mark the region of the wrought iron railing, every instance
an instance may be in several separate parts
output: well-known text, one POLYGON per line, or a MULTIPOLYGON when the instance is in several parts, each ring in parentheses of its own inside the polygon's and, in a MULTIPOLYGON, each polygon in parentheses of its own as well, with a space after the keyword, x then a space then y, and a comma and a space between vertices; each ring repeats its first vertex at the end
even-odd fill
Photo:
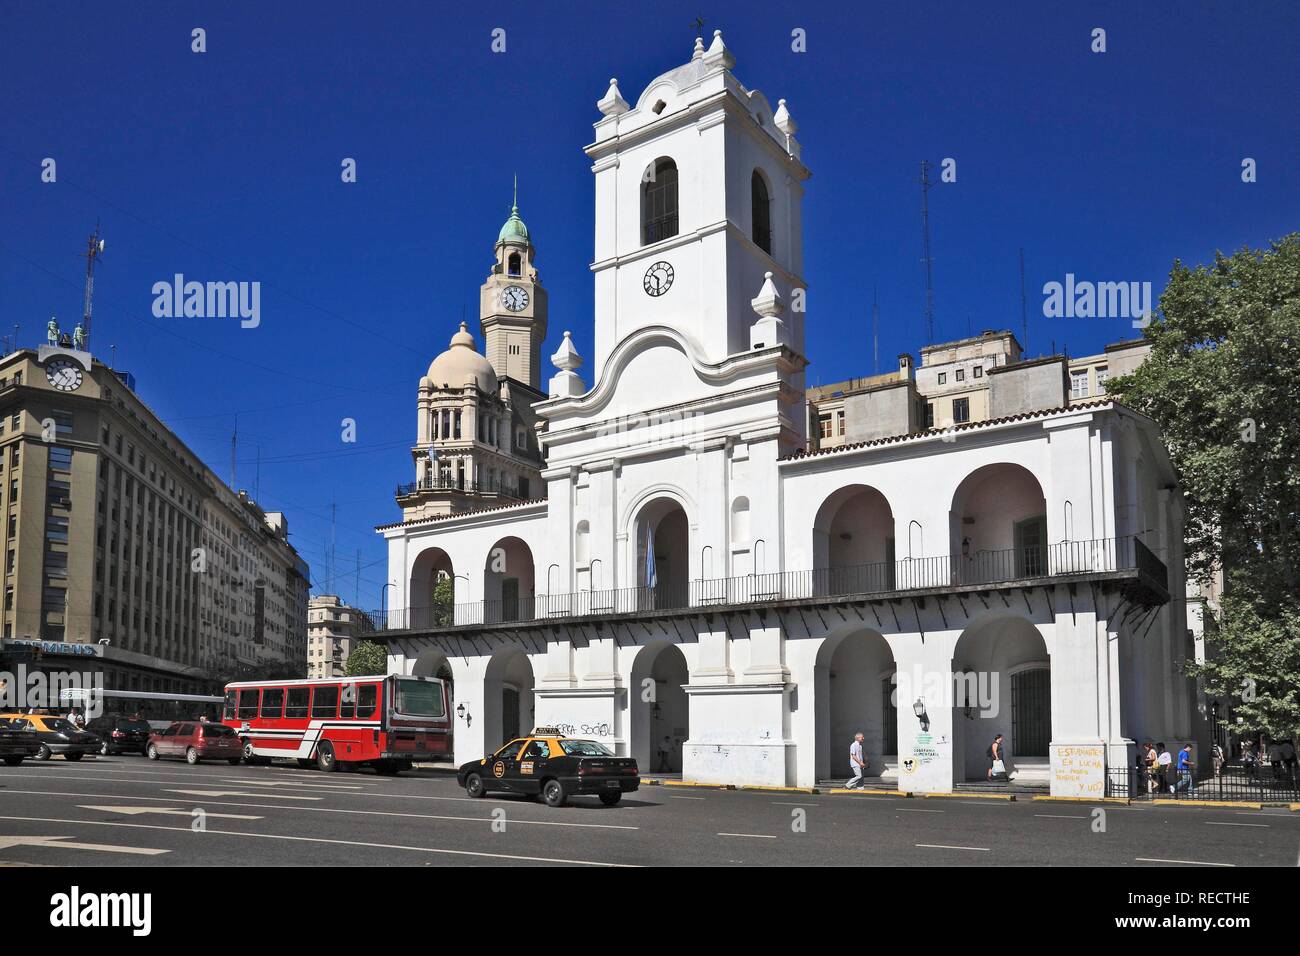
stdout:
POLYGON ((1149 799, 1275 803, 1300 803, 1300 782, 1294 764, 1289 768, 1284 762, 1258 764, 1245 766, 1237 762, 1223 765, 1219 773, 1196 777, 1197 772, 1178 771, 1172 763, 1162 772, 1151 773, 1144 769, 1111 767, 1107 769, 1106 796, 1143 800, 1149 799))
POLYGON ((1137 570, 1161 583, 1167 582, 1167 568, 1151 551, 1131 536, 1030 547, 796 571, 783 571, 724 578, 699 579, 682 584, 603 589, 472 602, 433 604, 376 612, 372 620, 387 630, 430 629, 578 616, 629 615, 651 611, 722 606, 987 585, 1007 585, 1019 581, 1074 575, 1137 570))
POLYGON ((506 497, 519 497, 517 487, 501 480, 459 481, 453 478, 449 479, 438 478, 400 484, 396 486, 395 496, 400 498, 422 491, 447 491, 478 494, 500 495, 506 497))

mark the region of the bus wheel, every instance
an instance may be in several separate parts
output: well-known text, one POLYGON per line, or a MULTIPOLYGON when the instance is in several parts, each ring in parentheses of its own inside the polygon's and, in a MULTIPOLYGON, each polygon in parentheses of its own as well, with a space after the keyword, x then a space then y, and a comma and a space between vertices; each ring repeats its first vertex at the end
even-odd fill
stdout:
POLYGON ((337 763, 334 750, 331 743, 327 740, 319 741, 317 746, 316 761, 317 767, 323 772, 330 772, 336 769, 337 763))
POLYGON ((481 776, 475 773, 470 773, 466 779, 465 786, 468 796, 472 798, 483 798, 486 794, 486 790, 481 776))
POLYGON ((197 749, 193 747, 189 747, 186 752, 186 760, 189 765, 197 765, 200 759, 197 749))
POLYGON ((159 760, 159 755, 156 746, 151 743, 146 747, 146 756, 151 760, 159 760))
POLYGON ((555 779, 551 779, 544 782, 542 789, 542 797, 547 806, 552 807, 560 807, 564 806, 567 800, 567 795, 561 782, 555 779))
POLYGON ((245 739, 243 743, 242 756, 242 760, 249 765, 253 765, 260 762, 254 751, 250 740, 245 739))

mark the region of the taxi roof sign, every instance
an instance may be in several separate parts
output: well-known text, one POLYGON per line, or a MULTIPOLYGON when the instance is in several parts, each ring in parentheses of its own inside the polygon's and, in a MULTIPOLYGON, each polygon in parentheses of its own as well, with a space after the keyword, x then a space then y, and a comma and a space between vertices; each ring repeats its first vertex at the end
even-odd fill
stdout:
POLYGON ((564 736, 562 731, 557 727, 544 726, 535 728, 532 732, 532 736, 554 736, 559 737, 564 736))

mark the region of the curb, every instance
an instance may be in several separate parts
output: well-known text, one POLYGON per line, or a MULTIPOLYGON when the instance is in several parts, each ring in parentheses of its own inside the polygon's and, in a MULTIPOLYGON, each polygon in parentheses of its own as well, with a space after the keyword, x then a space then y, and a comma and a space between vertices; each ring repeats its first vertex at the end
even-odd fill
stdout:
POLYGON ((1014 802, 1018 799, 1016 794, 992 794, 957 792, 946 792, 942 793, 926 793, 917 795, 926 798, 956 798, 960 799, 969 798, 1014 802))
POLYGON ((753 785, 737 785, 735 789, 747 791, 786 793, 817 794, 821 792, 817 787, 799 787, 777 786, 753 785))
POLYGON ((1178 806, 1192 808, 1229 808, 1261 810, 1264 805, 1260 802, 1228 801, 1200 801, 1169 799, 1153 799, 1150 804, 1157 806, 1178 806))
POLYGON ((732 790, 736 789, 736 785, 707 783, 688 781, 672 781, 666 780, 659 783, 660 786, 675 787, 690 787, 723 790, 732 790))
POLYGON ((1111 803, 1127 805, 1131 805, 1131 799, 1124 797, 1098 797, 1094 798, 1082 797, 1047 796, 1034 796, 1033 801, 1071 802, 1092 804, 1099 803, 1111 803))
POLYGON ((847 788, 831 788, 825 792, 832 794, 860 794, 866 796, 880 796, 891 797, 910 798, 914 795, 907 791, 855 788, 851 789, 847 788))

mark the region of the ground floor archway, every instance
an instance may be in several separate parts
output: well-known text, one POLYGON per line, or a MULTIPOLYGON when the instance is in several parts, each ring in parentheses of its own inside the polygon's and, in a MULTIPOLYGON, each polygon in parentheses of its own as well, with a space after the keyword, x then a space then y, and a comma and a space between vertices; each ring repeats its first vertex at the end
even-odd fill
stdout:
POLYGON ((892 650, 879 632, 867 628, 828 637, 819 648, 815 666, 817 774, 819 779, 849 777, 849 749, 856 733, 863 732, 868 765, 867 776, 879 776, 889 765, 896 769, 898 749, 898 726, 893 684, 895 665, 892 650))
POLYGON ((534 672, 528 656, 521 648, 500 648, 493 654, 485 670, 483 707, 484 733, 485 743, 492 749, 514 737, 529 733, 534 727, 535 704, 534 697, 534 672))
POLYGON ((662 773, 680 773, 682 769, 682 745, 689 737, 689 710, 687 694, 683 688, 689 681, 689 671, 686 659, 680 648, 668 642, 657 642, 641 648, 634 660, 629 691, 629 750, 643 772, 662 773))

